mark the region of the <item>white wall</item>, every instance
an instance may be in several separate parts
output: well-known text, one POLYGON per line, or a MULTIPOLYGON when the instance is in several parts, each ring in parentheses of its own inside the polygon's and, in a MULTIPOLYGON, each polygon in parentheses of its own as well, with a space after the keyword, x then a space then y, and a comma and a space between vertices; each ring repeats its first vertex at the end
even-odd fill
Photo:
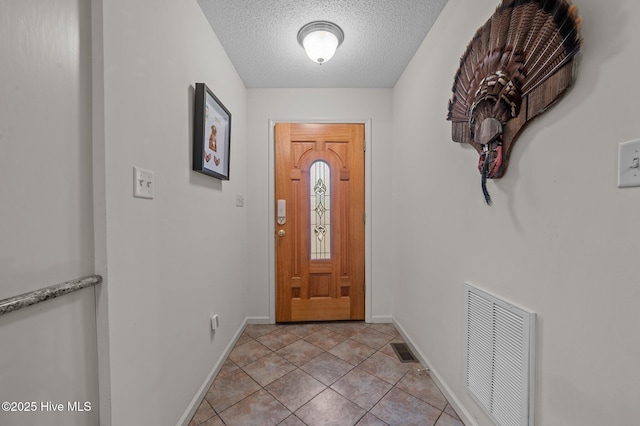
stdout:
POLYGON ((94 89, 102 101, 103 115, 97 119, 96 149, 104 152, 103 158, 96 157, 96 168, 105 172, 96 179, 96 205, 105 210, 96 214, 97 270, 105 275, 106 282, 99 300, 101 353, 101 384, 110 382, 110 389, 102 389, 101 401, 113 425, 173 425, 179 422, 256 302, 247 285, 246 260, 246 209, 235 207, 235 193, 246 193, 246 90, 195 1, 168 0, 164 2, 116 0, 107 2, 94 1, 96 27, 102 26, 102 66, 94 71, 94 89), (230 181, 223 182, 191 171, 193 103, 193 84, 205 82, 232 113, 230 181), (155 200, 133 199, 132 166, 149 169, 155 173, 155 200), (220 328, 212 334, 209 318, 214 312, 220 315, 220 328))
MULTIPOLYGON (((60 0, 44 2, 36 0, 3 0, 0 4, 0 164, 0 300, 54 284, 92 274, 94 269, 93 244, 91 154, 91 84, 90 6, 88 1, 60 0)), ((0 425, 79 425, 96 424, 98 417, 98 389, 94 289, 90 288, 0 316, 0 401, 37 401, 37 413, 9 413, 0 411, 0 425), (93 410, 83 413, 46 413, 39 406, 44 401, 63 403, 66 411, 68 401, 90 401, 93 410)))
POLYGON ((371 140, 366 143, 371 155, 372 180, 371 211, 368 218, 372 224, 371 241, 366 242, 371 249, 371 305, 371 316, 374 321, 389 321, 393 311, 393 291, 389 283, 393 281, 393 272, 388 248, 392 240, 391 229, 391 206, 388 201, 391 189, 393 136, 391 132, 392 120, 392 89, 248 89, 248 146, 247 165, 249 173, 247 193, 249 246, 248 250, 249 280, 256 295, 255 304, 250 307, 253 316, 268 318, 273 307, 273 299, 269 293, 270 262, 268 254, 274 238, 269 232, 269 216, 274 207, 269 203, 269 195, 274 189, 269 185, 273 168, 270 164, 269 120, 280 121, 320 121, 371 120, 371 140))
MULTIPOLYGON (((585 41, 577 81, 565 98, 526 129, 516 144, 507 176, 489 185, 495 206, 483 205, 474 151, 451 142, 445 107, 459 58, 473 34, 495 8, 495 0, 451 0, 394 90, 245 89, 195 2, 109 1, 71 1, 10 0, 0 3, 0 104, 0 299, 94 272, 94 234, 95 230, 95 270, 106 277, 98 292, 102 422, 116 425, 177 424, 247 317, 269 317, 269 120, 336 120, 372 118, 372 316, 382 319, 393 315, 425 355, 470 424, 490 424, 463 389, 463 284, 465 280, 538 313, 537 426, 633 424, 638 417, 640 338, 633 328, 639 298, 636 251, 640 233, 634 221, 640 206, 640 189, 616 189, 617 143, 638 137, 639 95, 635 82, 640 36, 634 29, 640 6, 632 0, 620 0, 615 7, 593 0, 579 0, 585 41), (205 81, 233 114, 231 181, 223 182, 190 171, 194 82, 205 81), (150 201, 131 198, 133 165, 155 171, 156 198, 150 201), (211 313, 220 313, 221 328, 212 335, 208 320, 211 313), (90 70, 90 13, 93 18, 94 69, 90 70), (235 208, 235 193, 246 194, 246 208, 235 208), (92 162, 91 89, 93 88, 93 172, 92 162)), ((5 343, 0 361, 1 400, 89 401, 98 406, 94 289, 86 290, 0 317, 0 339, 5 343)), ((86 414, 52 416, 40 412, 28 418, 0 412, 0 424, 97 424, 97 408, 86 414)))
POLYGON ((506 177, 488 184, 495 205, 484 206, 475 151, 450 142, 451 123, 445 120, 452 81, 462 53, 478 27, 495 11, 495 0, 466 1, 451 0, 394 89, 394 199, 396 295, 395 315, 459 403, 467 408, 469 424, 490 424, 463 388, 463 283, 467 280, 496 295, 538 313, 536 396, 536 422, 538 426, 634 424, 640 416, 637 400, 640 395, 640 335, 635 328, 640 297, 637 254, 640 229, 636 223, 640 206, 640 188, 617 189, 617 143, 640 137, 637 71, 640 64, 638 22, 640 4, 632 0, 620 0, 613 5, 593 0, 577 1, 583 20, 583 52, 575 85, 562 101, 530 124, 516 143, 506 177))

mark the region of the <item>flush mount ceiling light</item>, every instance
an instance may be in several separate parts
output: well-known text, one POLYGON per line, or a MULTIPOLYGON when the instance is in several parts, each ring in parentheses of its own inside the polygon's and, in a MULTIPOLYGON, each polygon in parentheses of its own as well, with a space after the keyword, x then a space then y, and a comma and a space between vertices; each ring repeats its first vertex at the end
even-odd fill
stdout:
POLYGON ((341 45, 344 39, 344 34, 341 28, 332 22, 324 21, 314 21, 303 26, 299 31, 297 37, 299 43, 305 50, 308 57, 315 62, 321 64, 330 60, 335 53, 337 47, 341 45))

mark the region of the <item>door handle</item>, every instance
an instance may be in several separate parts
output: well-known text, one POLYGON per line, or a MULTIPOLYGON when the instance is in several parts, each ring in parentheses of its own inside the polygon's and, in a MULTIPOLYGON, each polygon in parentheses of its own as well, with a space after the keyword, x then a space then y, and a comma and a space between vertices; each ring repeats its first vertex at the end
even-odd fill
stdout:
POLYGON ((278 231, 278 236, 280 237, 284 237, 286 234, 285 230, 282 229, 278 231))

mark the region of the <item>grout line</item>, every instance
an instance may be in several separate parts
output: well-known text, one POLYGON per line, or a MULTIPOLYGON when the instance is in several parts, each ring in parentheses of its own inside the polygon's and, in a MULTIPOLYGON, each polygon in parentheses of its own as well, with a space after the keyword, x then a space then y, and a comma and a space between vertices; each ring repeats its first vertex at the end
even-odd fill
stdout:
MULTIPOLYGON (((405 340, 401 335, 395 334, 391 334, 372 328, 370 324, 365 324, 361 331, 349 335, 343 334, 329 327, 320 324, 320 329, 309 333, 303 337, 293 333, 289 333, 297 337, 295 341, 275 350, 268 346, 262 343, 259 339, 263 337, 285 328, 287 326, 278 326, 267 333, 255 337, 246 333, 247 326, 239 335, 246 334, 248 340, 239 345, 235 346, 232 350, 242 346, 253 341, 269 349, 269 353, 259 357, 241 366, 227 356, 224 362, 229 361, 238 369, 248 376, 260 388, 221 411, 217 412, 207 400, 207 403, 221 422, 225 423, 221 416, 221 414, 262 390, 263 390, 282 405, 289 413, 285 419, 292 415, 296 417, 300 422, 305 423, 299 417, 265 387, 279 379, 298 370, 309 375, 322 384, 323 389, 302 405, 296 411, 301 409, 327 390, 330 389, 356 406, 365 411, 358 421, 369 414, 377 419, 379 418, 370 412, 391 392, 395 389, 399 390, 420 401, 427 404, 441 412, 434 423, 434 426, 439 420, 446 409, 446 403, 444 409, 441 410, 430 403, 407 392, 397 386, 413 369, 412 367, 408 368, 395 383, 391 383, 360 367, 366 361, 370 359, 379 352, 390 358, 397 359, 382 351, 391 341, 399 339, 405 340), (333 385, 355 370, 358 369, 377 378, 390 385, 390 387, 368 410, 361 407, 354 401, 332 388, 333 385), (245 367, 272 354, 279 356, 295 368, 282 376, 273 380, 264 387, 254 379, 245 369, 245 367), (300 368, 324 354, 328 354, 345 363, 350 367, 349 370, 333 381, 329 386, 312 375, 300 368), (276 352, 301 340, 322 351, 320 354, 308 360, 299 366, 290 361, 276 352), (367 346, 374 351, 361 360, 356 366, 328 351, 349 340, 367 346), (308 337, 323 330, 327 330, 346 338, 328 349, 321 348, 307 340, 308 337), (367 329, 383 334, 389 338, 384 344, 377 349, 357 340, 352 339, 352 337, 367 329)), ((234 370, 224 375, 231 374, 234 370)), ((416 364, 421 366, 420 361, 416 364)), ((204 421, 211 420, 212 417, 204 421)))

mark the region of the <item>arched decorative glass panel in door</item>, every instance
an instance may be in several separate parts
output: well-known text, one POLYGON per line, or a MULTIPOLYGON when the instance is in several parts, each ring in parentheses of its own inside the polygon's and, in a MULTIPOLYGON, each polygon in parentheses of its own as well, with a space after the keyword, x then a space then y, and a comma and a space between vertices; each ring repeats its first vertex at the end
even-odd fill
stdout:
POLYGON ((331 259, 331 216, 330 212, 331 198, 331 178, 329 165, 323 161, 316 161, 311 165, 309 174, 310 180, 310 259, 314 260, 331 259))

